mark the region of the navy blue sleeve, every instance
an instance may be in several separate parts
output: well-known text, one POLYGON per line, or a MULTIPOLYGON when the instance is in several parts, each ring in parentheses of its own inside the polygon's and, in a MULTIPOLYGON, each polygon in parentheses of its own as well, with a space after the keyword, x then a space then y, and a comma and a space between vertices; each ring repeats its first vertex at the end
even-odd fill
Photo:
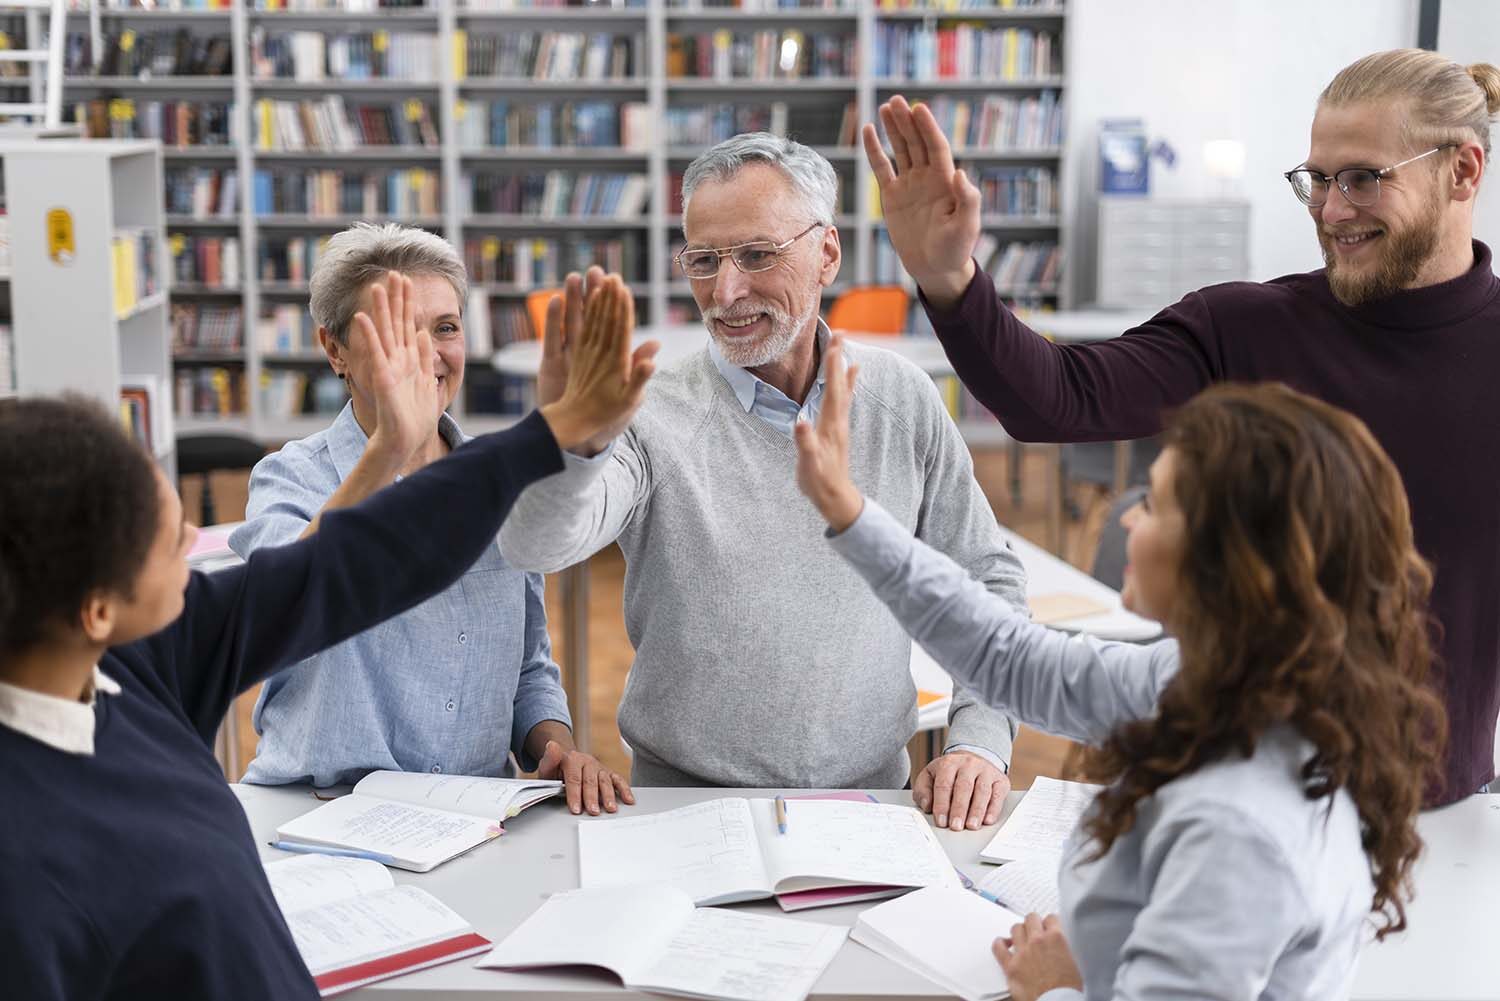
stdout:
POLYGON ((183 710, 206 742, 211 740, 234 697, 262 679, 407 610, 451 585, 492 545, 513 503, 528 484, 563 469, 560 451, 544 419, 536 412, 510 430, 474 439, 450 455, 353 506, 325 513, 314 536, 293 543, 255 550, 244 565, 211 574, 192 574, 183 615, 165 630, 145 640, 145 655, 180 700, 183 710))

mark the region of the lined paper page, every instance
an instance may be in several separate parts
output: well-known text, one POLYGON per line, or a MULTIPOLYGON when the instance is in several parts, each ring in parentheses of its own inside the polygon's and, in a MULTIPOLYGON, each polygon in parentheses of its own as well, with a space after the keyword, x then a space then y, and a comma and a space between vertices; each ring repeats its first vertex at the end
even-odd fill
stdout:
POLYGON ((355 786, 354 793, 450 810, 502 821, 532 803, 558 793, 563 785, 561 781, 512 779, 487 777, 438 775, 389 771, 379 771, 369 774, 355 786))
POLYGON ((678 887, 700 905, 770 896, 771 888, 760 853, 747 800, 727 797, 656 814, 623 816, 580 822, 578 829, 580 853, 580 884, 584 889, 648 882, 678 887))
POLYGON ((391 856, 403 867, 423 872, 502 833, 501 827, 486 818, 351 794, 333 801, 280 827, 277 835, 284 840, 349 848, 391 856))
POLYGON ((986 874, 977 884, 978 888, 993 894, 1004 906, 1023 915, 1034 912, 1045 916, 1060 911, 1059 886, 1059 858, 1041 855, 1004 864, 986 874))
POLYGON ((328 970, 350 966, 377 957, 465 934, 471 930, 466 921, 427 892, 415 886, 405 885, 289 915, 286 920, 300 954, 314 977, 328 970))
POLYGON ((633 988, 740 1001, 802 1001, 842 946, 848 932, 844 928, 802 921, 713 908, 699 908, 668 944, 659 961, 629 985, 633 988))
POLYGON ((757 799, 750 801, 768 871, 778 890, 798 889, 838 882, 905 886, 958 885, 956 873, 925 818, 913 808, 884 803, 789 799, 787 803, 787 834, 779 833, 774 820, 774 800, 757 799))
POLYGON ((370 860, 318 855, 304 855, 268 863, 265 867, 266 876, 278 905, 284 914, 392 887, 394 882, 386 866, 370 860))
POLYGON ((1060 856, 1069 837, 1102 787, 1095 785, 1038 777, 1018 805, 980 855, 984 860, 1005 862, 1039 856, 1055 857, 1060 856))

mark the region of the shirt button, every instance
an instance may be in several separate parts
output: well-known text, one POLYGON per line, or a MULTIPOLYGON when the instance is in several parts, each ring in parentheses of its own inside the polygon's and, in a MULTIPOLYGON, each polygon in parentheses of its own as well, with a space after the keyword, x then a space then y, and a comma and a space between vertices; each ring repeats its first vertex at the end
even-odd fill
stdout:
POLYGON ((440 765, 435 764, 431 767, 430 771, 433 773, 440 773, 442 769, 440 765))
POLYGON ((448 700, 445 706, 446 710, 451 712, 456 709, 456 702, 453 700, 448 700))
POLYGON ((458 641, 462 644, 466 644, 467 640, 467 635, 465 632, 461 632, 458 637, 458 641))

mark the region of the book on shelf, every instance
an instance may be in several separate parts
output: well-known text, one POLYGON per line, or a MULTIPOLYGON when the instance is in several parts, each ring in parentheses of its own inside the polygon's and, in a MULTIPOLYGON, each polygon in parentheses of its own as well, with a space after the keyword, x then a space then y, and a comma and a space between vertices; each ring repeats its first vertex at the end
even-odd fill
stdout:
POLYGON ((360 13, 370 13, 388 9, 420 10, 431 6, 428 0, 254 0, 255 9, 263 11, 298 11, 309 12, 322 11, 360 13))
POLYGON ((665 115, 665 141, 671 146, 707 147, 745 132, 765 131, 780 136, 787 135, 790 116, 789 105, 783 101, 761 101, 753 103, 718 102, 701 105, 669 106, 665 115))
POLYGON ((722 29, 693 33, 670 32, 667 36, 665 69, 667 78, 711 79, 721 81, 746 80, 764 81, 812 78, 853 78, 858 72, 857 37, 852 33, 815 32, 811 34, 795 28, 736 31, 722 29))
POLYGON ((279 841, 305 846, 354 850, 379 856, 392 867, 423 873, 502 834, 504 822, 540 802, 562 794, 564 784, 560 781, 438 775, 376 770, 354 786, 354 790, 280 826, 276 833, 279 841))
POLYGON ((468 922, 428 892, 412 885, 397 886, 386 867, 369 860, 306 855, 266 863, 264 873, 298 950, 322 997, 328 997, 372 983, 488 951, 492 943, 474 931, 468 922))
POLYGON ((594 238, 579 234, 562 237, 502 237, 494 235, 466 238, 462 248, 468 276, 472 282, 511 284, 519 291, 560 286, 570 271, 583 272, 596 263, 607 272, 625 275, 628 281, 639 281, 641 256, 638 239, 615 237, 594 238))
POLYGON ((117 229, 111 241, 113 272, 114 307, 117 315, 126 313, 140 302, 161 289, 161 276, 159 272, 159 235, 157 230, 145 227, 117 229))
POLYGON ((174 233, 167 240, 172 259, 172 272, 174 283, 202 284, 213 289, 234 290, 240 287, 242 266, 239 237, 205 236, 174 233))
POLYGON ((594 148, 618 148, 643 152, 650 149, 655 135, 654 120, 650 106, 643 102, 616 102, 604 100, 550 101, 496 99, 492 100, 460 100, 455 103, 455 119, 460 148, 517 147, 551 149, 575 147, 594 148))
POLYGON ((165 209, 167 213, 192 217, 196 219, 221 218, 233 221, 238 211, 238 172, 233 168, 217 168, 169 166, 163 172, 165 209))
POLYGON ((554 894, 476 965, 483 968, 529 970, 553 966, 596 966, 612 972, 627 989, 695 998, 720 998, 732 1001, 802 1001, 841 948, 849 932, 843 927, 714 908, 695 908, 691 896, 673 887, 644 885, 609 889, 583 889, 554 894))
POLYGON ((586 81, 627 80, 645 72, 646 37, 641 31, 628 34, 603 32, 517 30, 501 33, 485 33, 459 28, 454 35, 455 78, 459 81, 475 78, 501 78, 521 80, 586 81))
POLYGON ((1044 218, 1056 216, 1059 210, 1056 173, 1053 168, 1040 166, 1006 167, 985 166, 968 169, 968 176, 980 191, 981 213, 1044 218))
POLYGON ((122 139, 143 138, 160 140, 167 147, 214 147, 228 149, 236 140, 231 104, 223 102, 149 100, 115 97, 78 101, 72 108, 73 121, 82 126, 86 137, 122 139))
POLYGON ((573 216, 637 219, 644 214, 649 194, 649 184, 646 175, 638 173, 595 173, 556 169, 542 173, 510 174, 470 173, 462 179, 460 204, 465 212, 531 215, 544 219, 573 216))
POLYGON ((786 833, 779 833, 773 799, 724 798, 655 814, 624 816, 579 824, 580 886, 585 889, 642 883, 658 883, 682 889, 698 906, 767 898, 783 892, 842 886, 959 886, 957 875, 927 821, 913 808, 880 803, 821 800, 786 801, 786 833))
POLYGON ((381 79, 432 82, 438 79, 437 36, 431 33, 378 30, 353 32, 299 30, 286 32, 272 32, 262 23, 251 30, 251 64, 255 80, 287 79, 299 82, 352 81, 381 79))
POLYGON ((1061 47, 1057 33, 1025 27, 994 28, 965 23, 936 27, 921 23, 877 21, 873 67, 876 78, 883 81, 983 80, 1002 81, 1022 81, 1053 76, 1061 72, 1061 47))
POLYGON ((629 9, 639 10, 646 7, 646 0, 607 0, 607 2, 584 2, 584 0, 457 0, 461 10, 491 12, 504 11, 544 10, 571 7, 587 6, 593 9, 607 8, 616 10, 629 9))
POLYGON ((289 214, 322 217, 349 215, 406 218, 437 215, 441 210, 438 170, 425 168, 372 168, 344 169, 288 167, 284 168, 257 168, 253 180, 253 210, 256 215, 289 214))
POLYGON ((1063 0, 878 0, 878 11, 931 11, 941 13, 960 13, 968 11, 986 11, 1009 10, 1042 12, 1063 10, 1063 0))
POLYGON ((120 417, 124 429, 151 454, 155 455, 155 449, 170 441, 167 426, 167 412, 164 402, 165 397, 163 381, 159 376, 151 374, 121 374, 120 379, 120 417))
POLYGON ((281 237, 262 235, 259 241, 259 257, 257 273, 262 282, 290 283, 298 286, 308 282, 329 240, 328 236, 310 237, 281 237))
MULTIPOLYGON (((233 0, 95 0, 96 6, 103 11, 141 11, 148 10, 193 11, 221 10, 227 13, 233 5, 233 0)), ((68 9, 74 11, 90 11, 90 0, 68 0, 68 9)))
POLYGON ((194 351, 220 353, 239 352, 242 348, 242 307, 238 305, 222 305, 202 303, 188 304, 173 302, 170 312, 173 353, 190 354, 194 351))
MULTIPOLYGON (((983 151, 1024 153, 1030 149, 1052 153, 1063 141, 1065 116, 1062 97, 1055 90, 1043 90, 1039 94, 1022 97, 995 95, 972 99, 938 95, 925 102, 943 132, 950 140, 955 154, 983 151)), ((883 124, 876 124, 883 143, 888 146, 883 124)))
POLYGON ((102 31, 100 52, 94 53, 91 34, 81 32, 69 33, 64 44, 64 70, 69 76, 90 75, 105 77, 175 77, 224 76, 233 73, 233 53, 230 34, 198 34, 187 29, 142 31, 126 27, 102 31))
POLYGON ((208 367, 177 368, 174 374, 174 411, 181 416, 227 417, 246 413, 244 368, 208 367))
POLYGON ((287 419, 311 415, 321 415, 331 418, 340 411, 348 400, 347 385, 330 371, 324 370, 311 373, 306 369, 285 369, 268 367, 261 370, 259 389, 260 413, 265 417, 275 419, 287 419))
POLYGON ((316 337, 317 328, 305 303, 282 302, 272 305, 258 321, 256 335, 258 346, 262 352, 270 354, 299 354, 320 350, 316 337))
POLYGON ((348 108, 342 96, 330 94, 315 100, 285 100, 259 99, 254 106, 255 149, 262 151, 346 151, 372 146, 438 148, 439 140, 434 111, 428 102, 415 98, 381 104, 361 104, 348 108))

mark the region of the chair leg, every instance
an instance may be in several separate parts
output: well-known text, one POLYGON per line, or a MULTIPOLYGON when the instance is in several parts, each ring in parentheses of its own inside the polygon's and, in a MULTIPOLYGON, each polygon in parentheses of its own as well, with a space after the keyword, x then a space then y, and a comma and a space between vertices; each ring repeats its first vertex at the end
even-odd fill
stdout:
POLYGON ((202 527, 207 527, 217 523, 216 515, 213 502, 210 472, 204 472, 202 476, 202 491, 200 509, 202 527))

